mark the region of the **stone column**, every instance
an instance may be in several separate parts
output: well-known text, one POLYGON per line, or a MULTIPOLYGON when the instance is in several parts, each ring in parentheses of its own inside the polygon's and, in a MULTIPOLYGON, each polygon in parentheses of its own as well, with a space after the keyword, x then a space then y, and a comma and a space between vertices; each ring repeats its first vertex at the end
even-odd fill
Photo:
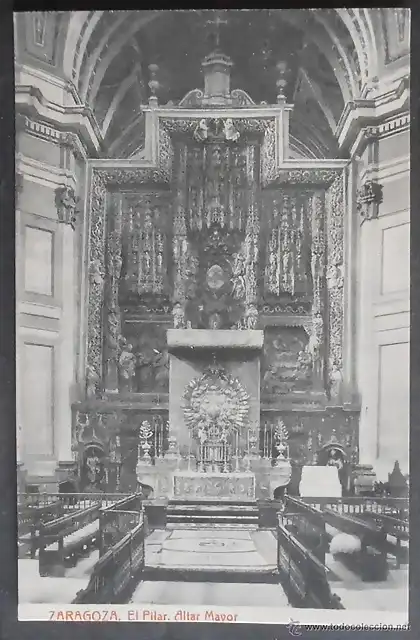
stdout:
POLYGON ((77 199, 72 187, 65 185, 56 189, 55 198, 60 229, 62 253, 61 286, 62 292, 62 314, 61 318, 58 366, 56 373, 56 391, 57 395, 55 429, 55 449, 59 467, 64 470, 73 466, 72 452, 71 448, 72 440, 72 415, 71 411, 72 391, 75 375, 75 352, 74 325, 76 321, 74 264, 74 232, 76 221, 76 211, 77 199))

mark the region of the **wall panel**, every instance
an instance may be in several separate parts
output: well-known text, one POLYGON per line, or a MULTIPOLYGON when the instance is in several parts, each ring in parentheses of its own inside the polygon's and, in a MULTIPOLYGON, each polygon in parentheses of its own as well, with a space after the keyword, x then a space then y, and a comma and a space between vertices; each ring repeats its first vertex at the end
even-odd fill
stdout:
POLYGON ((48 230, 30 226, 25 226, 24 257, 25 262, 24 279, 24 288, 26 292, 52 296, 54 292, 53 281, 53 233, 48 230))
POLYGON ((379 383, 378 404, 377 455, 381 462, 381 466, 386 467, 391 471, 395 460, 399 461, 403 471, 408 472, 409 430, 409 342, 399 342, 391 344, 379 344, 379 383))
POLYGON ((384 228, 382 231, 382 259, 381 278, 380 293, 383 295, 391 294, 408 290, 410 271, 409 267, 410 255, 410 229, 409 224, 399 224, 395 226, 384 228))
POLYGON ((49 457, 54 455, 54 422, 53 418, 54 404, 54 346, 25 342, 23 352, 23 366, 21 370, 23 394, 22 395, 23 409, 22 413, 23 417, 24 449, 31 455, 39 455, 49 457))

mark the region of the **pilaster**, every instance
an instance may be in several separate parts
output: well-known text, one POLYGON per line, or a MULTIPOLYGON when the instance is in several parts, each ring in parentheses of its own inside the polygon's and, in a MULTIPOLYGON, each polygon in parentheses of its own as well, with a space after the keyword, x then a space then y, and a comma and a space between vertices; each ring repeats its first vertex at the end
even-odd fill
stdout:
MULTIPOLYGON (((74 463, 71 448, 71 405, 74 398, 78 325, 77 300, 79 293, 76 276, 80 249, 78 245, 78 213, 81 208, 79 200, 84 185, 79 184, 79 179, 88 155, 96 155, 101 141, 95 120, 89 109, 84 107, 69 84, 54 75, 23 65, 16 65, 16 124, 17 144, 16 179, 18 276, 17 297, 17 337, 20 344, 17 355, 17 463, 23 462, 28 469, 31 482, 48 481, 67 476, 74 463), (26 365, 20 361, 26 353, 23 342, 32 350, 38 348, 41 356, 49 351, 52 358, 43 357, 38 375, 51 383, 51 397, 46 393, 41 401, 43 409, 51 418, 48 424, 50 443, 44 453, 42 444, 36 456, 25 455, 25 442, 28 432, 34 441, 37 421, 32 422, 27 407, 26 365), (34 246, 29 258, 26 245, 26 229, 35 229, 38 237, 50 239, 50 253, 36 252, 34 246), (41 282, 35 290, 31 282, 27 283, 25 274, 32 271, 47 274, 51 281, 50 290, 41 282)), ((35 360, 30 366, 36 367, 35 360)))
POLYGON ((381 81, 367 99, 355 101, 347 105, 339 122, 336 133, 343 153, 349 154, 351 158, 349 172, 347 201, 348 213, 345 228, 346 277, 345 282, 345 331, 344 350, 345 376, 351 383, 351 387, 359 396, 361 408, 359 434, 359 454, 361 463, 374 465, 379 480, 386 480, 394 464, 393 456, 407 460, 409 451, 405 451, 404 432, 408 430, 407 418, 408 410, 402 399, 408 395, 403 334, 399 327, 403 324, 402 311, 408 304, 409 276, 405 275, 404 266, 409 251, 408 234, 403 229, 409 218, 408 194, 403 193, 404 188, 408 189, 409 155, 407 132, 409 128, 409 89, 405 69, 391 82, 381 81), (395 365, 395 372, 390 371, 384 359, 390 357, 387 348, 395 345, 400 356, 395 365), (401 439, 393 438, 390 412, 401 433, 401 439))
POLYGON ((71 443, 71 427, 72 423, 71 400, 71 394, 75 378, 75 353, 74 324, 76 320, 74 266, 75 253, 74 248, 74 230, 76 222, 76 202, 73 190, 66 187, 57 187, 56 192, 56 199, 57 211, 60 223, 59 232, 61 236, 62 256, 62 312, 60 332, 58 367, 57 375, 58 379, 57 422, 55 426, 56 436, 56 453, 59 462, 68 462, 72 460, 71 443))

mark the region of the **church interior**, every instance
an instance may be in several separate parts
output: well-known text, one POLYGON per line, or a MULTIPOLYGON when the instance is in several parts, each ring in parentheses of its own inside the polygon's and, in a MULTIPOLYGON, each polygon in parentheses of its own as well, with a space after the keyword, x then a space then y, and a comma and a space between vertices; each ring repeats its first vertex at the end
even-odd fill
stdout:
POLYGON ((326 9, 28 12, 15 14, 16 167, 17 439, 19 590, 21 602, 219 604, 382 611, 408 613, 409 332, 410 10, 386 9, 326 9))

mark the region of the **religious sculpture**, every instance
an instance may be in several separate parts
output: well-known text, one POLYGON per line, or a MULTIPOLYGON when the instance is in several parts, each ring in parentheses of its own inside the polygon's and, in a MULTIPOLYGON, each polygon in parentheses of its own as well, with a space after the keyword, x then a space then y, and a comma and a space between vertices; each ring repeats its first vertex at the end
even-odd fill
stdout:
POLYGON ((339 449, 333 448, 329 451, 328 455, 327 466, 334 466, 339 470, 343 469, 344 463, 343 459, 343 455, 339 449))
POLYGON ((48 12, 42 11, 34 11, 32 15, 33 15, 34 30, 34 40, 37 45, 41 46, 45 46, 45 35, 46 31, 47 21, 48 12))
POLYGON ((122 349, 119 359, 119 371, 122 384, 125 390, 132 392, 133 390, 133 378, 135 374, 136 361, 136 357, 133 352, 133 348, 132 344, 125 342, 122 349))
POLYGON ((184 309, 180 303, 176 303, 173 308, 173 325, 175 329, 185 328, 185 316, 184 309))
POLYGON ((86 394, 88 398, 94 398, 96 394, 96 386, 99 381, 99 377, 94 368, 89 364, 86 369, 86 394))
POLYGON ((60 186, 55 191, 55 202, 59 221, 70 225, 74 230, 76 223, 77 213, 76 209, 78 201, 73 188, 69 186, 60 186))
POLYGON ((239 131, 235 128, 233 124, 233 120, 231 118, 227 118, 224 123, 224 132, 226 140, 235 142, 239 139, 240 135, 239 131))
POLYGON ((95 285, 100 286, 103 284, 104 279, 102 274, 101 263, 99 259, 94 259, 90 262, 89 269, 89 273, 92 280, 95 285))
POLYGON ((308 375, 310 371, 312 362, 311 358, 311 354, 310 354, 307 346, 306 348, 298 353, 298 357, 297 362, 299 371, 301 371, 304 375, 308 375))
POLYGON ((320 313, 315 313, 312 322, 312 330, 309 338, 308 349, 312 359, 315 374, 319 377, 321 377, 323 370, 323 361, 324 353, 323 355, 324 337, 324 324, 322 316, 320 313))
POLYGON ((226 466, 230 461, 235 438, 235 434, 239 434, 246 426, 249 409, 249 396, 239 381, 228 374, 224 369, 216 367, 209 367, 200 378, 193 379, 187 386, 184 393, 184 416, 192 438, 199 443, 198 459, 199 463, 205 465, 198 468, 204 471, 206 463, 214 465, 221 470, 227 470, 226 466))
POLYGON ((237 253, 234 257, 234 263, 232 277, 232 294, 234 298, 239 299, 244 299, 246 292, 246 282, 245 278, 246 270, 246 261, 245 256, 241 253, 237 253))
POLYGON ((212 314, 211 315, 209 319, 209 328, 213 330, 217 330, 222 328, 223 322, 222 316, 218 313, 216 312, 212 314))
POLYGON ((330 373, 330 395, 333 399, 339 396, 341 388, 343 378, 341 370, 337 367, 333 367, 330 373))
POLYGON ((253 330, 257 328, 258 320, 258 316, 259 316, 257 307, 253 304, 250 304, 247 309, 246 314, 246 322, 247 328, 253 330))
POLYGON ((199 142, 203 142, 203 141, 207 140, 209 128, 205 118, 201 119, 195 131, 194 132, 194 139, 199 142))

